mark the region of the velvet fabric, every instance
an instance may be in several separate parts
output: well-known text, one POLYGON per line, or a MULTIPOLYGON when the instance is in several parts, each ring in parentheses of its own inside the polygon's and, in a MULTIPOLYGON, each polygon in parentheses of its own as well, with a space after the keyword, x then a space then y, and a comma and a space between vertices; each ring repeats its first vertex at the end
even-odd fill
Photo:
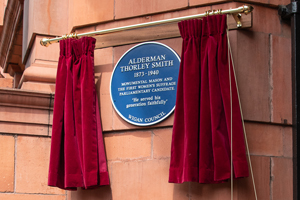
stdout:
POLYGON ((86 189, 109 184, 108 173, 101 126, 98 102, 96 92, 94 79, 94 57, 95 39, 90 37, 84 37, 78 40, 72 39, 68 39, 60 41, 60 54, 57 72, 54 105, 52 133, 48 185, 70 190, 75 190, 78 186, 86 189))
POLYGON ((218 183, 223 182, 229 179, 231 175, 230 154, 231 113, 230 92, 230 81, 232 91, 232 129, 233 139, 232 143, 234 178, 248 177, 248 165, 246 156, 242 123, 236 85, 232 68, 230 69, 231 77, 231 81, 229 77, 228 52, 226 15, 216 15, 203 18, 202 20, 198 19, 183 21, 179 23, 180 33, 183 39, 181 61, 178 82, 176 105, 172 139, 171 154, 171 159, 169 173, 169 182, 176 183, 181 183, 189 181, 203 183, 218 183))

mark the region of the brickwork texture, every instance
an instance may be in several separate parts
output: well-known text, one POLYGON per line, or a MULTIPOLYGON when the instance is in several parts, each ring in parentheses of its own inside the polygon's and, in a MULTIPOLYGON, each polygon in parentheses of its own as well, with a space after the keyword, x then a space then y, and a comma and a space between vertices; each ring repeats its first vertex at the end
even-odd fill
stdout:
MULTIPOLYGON (((104 134, 104 140, 111 185, 90 190, 65 191, 47 186, 48 167, 49 159, 54 91, 54 83, 26 82, 23 89, 16 91, 12 89, 12 79, 0 79, 0 199, 7 200, 134 200, 230 200, 230 183, 216 184, 202 184, 194 183, 174 184, 168 183, 168 174, 170 158, 173 118, 173 114, 159 124, 149 127, 139 127, 131 125, 120 118, 112 106, 109 91, 110 79, 114 66, 122 55, 135 44, 127 44, 95 49, 95 82, 98 94, 104 134)), ((37 34, 40 26, 43 34, 53 35, 66 29, 80 33, 114 27, 200 13, 206 10, 233 8, 249 3, 254 7, 252 28, 241 30, 234 30, 229 33, 249 146, 258 199, 269 200, 292 200, 292 95, 291 72, 291 45, 290 25, 279 18, 276 7, 280 4, 288 4, 289 0, 262 0, 240 1, 216 0, 182 0, 178 1, 166 0, 125 0, 90 0, 86 1, 70 0, 68 5, 64 3, 64 9, 55 10, 58 0, 54 0, 45 11, 39 8, 39 1, 33 1, 28 5, 30 11, 36 13, 28 18, 34 21, 29 27, 26 37, 31 38, 33 29, 37 34), (60 27, 61 16, 67 16, 68 26, 60 27), (42 16, 46 19, 37 20, 33 16, 42 16)), ((40 46, 36 40, 28 51, 32 52, 26 66, 50 67, 57 65, 58 45, 49 49, 40 46)), ((234 200, 255 200, 251 177, 234 181, 234 200)), ((178 37, 157 40, 171 47, 180 55, 182 39, 178 37)))

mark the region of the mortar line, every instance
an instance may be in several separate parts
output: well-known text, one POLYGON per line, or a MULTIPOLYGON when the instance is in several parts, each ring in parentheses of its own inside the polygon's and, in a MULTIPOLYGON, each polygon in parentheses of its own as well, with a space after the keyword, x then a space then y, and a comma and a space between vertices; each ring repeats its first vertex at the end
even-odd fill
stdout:
POLYGON ((48 114, 48 125, 47 130, 48 128, 47 132, 48 134, 46 135, 50 136, 50 121, 51 107, 52 99, 53 95, 52 97, 53 94, 51 92, 50 97, 49 107, 48 114))
MULTIPOLYGON (((111 114, 112 117, 111 118, 112 122, 111 120, 112 131, 113 130, 115 129, 115 118, 113 114, 114 114, 114 106, 112 105, 112 101, 110 105, 112 107, 111 114)), ((114 61, 115 51, 115 47, 112 47, 112 70, 114 70, 114 61)), ((100 104, 99 107, 100 109, 100 104)), ((111 95, 110 93, 109 95, 111 95)), ((100 100, 100 97, 99 98, 100 100)))
POLYGON ((273 53, 272 49, 273 45, 272 40, 272 36, 273 35, 269 34, 269 88, 270 86, 269 91, 269 99, 270 97, 269 101, 270 105, 269 104, 270 114, 270 121, 272 122, 274 120, 273 111, 273 69, 272 71, 273 63, 273 53))
POLYGON ((151 151, 150 158, 153 159, 154 159, 154 154, 153 156, 154 152, 154 151, 153 147, 154 149, 153 145, 154 137, 154 133, 152 129, 151 132, 151 151))
POLYGON ((115 10, 116 5, 116 1, 114 0, 113 11, 113 17, 115 21, 116 17, 116 13, 115 15, 116 12, 116 8, 115 10))
POLYGON ((13 185, 14 183, 13 188, 14 188, 13 191, 14 195, 16 192, 16 183, 17 179, 16 175, 17 155, 17 137, 19 136, 15 135, 14 136, 14 181, 13 185))
POLYGON ((273 187, 272 189, 273 185, 273 181, 272 170, 273 161, 272 163, 272 157, 270 157, 270 185, 269 183, 270 190, 269 188, 270 192, 269 190, 270 194, 270 200, 273 200, 273 192, 272 194, 273 190, 273 187))

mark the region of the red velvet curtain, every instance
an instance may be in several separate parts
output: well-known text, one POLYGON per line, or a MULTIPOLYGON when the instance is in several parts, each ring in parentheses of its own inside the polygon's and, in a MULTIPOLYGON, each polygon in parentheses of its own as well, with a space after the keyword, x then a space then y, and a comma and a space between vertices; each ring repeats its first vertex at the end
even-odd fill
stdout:
POLYGON ((231 114, 230 91, 230 81, 232 92, 232 129, 233 139, 232 143, 233 165, 234 178, 244 177, 248 177, 248 166, 246 157, 242 123, 234 74, 231 67, 231 80, 229 80, 229 72, 226 15, 216 15, 194 20, 183 21, 179 23, 180 33, 183 39, 182 50, 181 63, 178 82, 177 95, 171 150, 171 160, 169 174, 169 182, 176 183, 182 183, 188 181, 203 183, 218 183, 223 182, 229 179, 231 175, 230 152, 231 114))
POLYGON ((109 185, 106 159, 103 142, 102 130, 100 122, 100 117, 97 97, 95 88, 94 67, 94 58, 95 38, 85 37, 77 40, 69 39, 60 41, 60 54, 57 72, 54 104, 52 134, 50 160, 48 182, 48 186, 55 186, 63 189, 76 190, 76 187, 91 188, 102 185, 109 185))

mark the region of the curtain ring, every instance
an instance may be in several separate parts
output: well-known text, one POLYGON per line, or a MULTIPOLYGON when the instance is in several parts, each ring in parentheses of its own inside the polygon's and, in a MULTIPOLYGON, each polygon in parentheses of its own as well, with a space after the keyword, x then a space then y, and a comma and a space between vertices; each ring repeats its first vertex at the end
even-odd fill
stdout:
POLYGON ((222 9, 218 9, 217 12, 217 14, 220 14, 218 15, 222 14, 222 9))
POLYGON ((206 18, 208 15, 209 17, 209 12, 211 12, 211 10, 209 10, 205 11, 206 18))
POLYGON ((70 33, 72 34, 68 34, 62 35, 62 39, 64 40, 70 38, 78 39, 78 35, 75 33, 70 33))
POLYGON ((70 38, 78 39, 78 37, 76 33, 72 33, 67 37, 70 38))

